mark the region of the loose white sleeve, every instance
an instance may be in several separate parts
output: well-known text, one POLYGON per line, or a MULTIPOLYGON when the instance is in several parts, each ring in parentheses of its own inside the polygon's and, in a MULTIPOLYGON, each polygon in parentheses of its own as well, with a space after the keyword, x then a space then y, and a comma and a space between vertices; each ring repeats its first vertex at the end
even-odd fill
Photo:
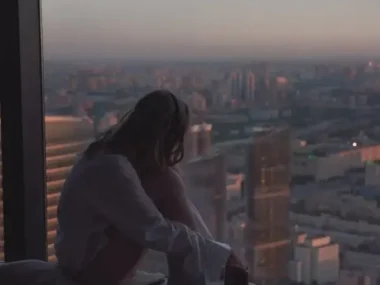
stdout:
MULTIPOLYGON (((138 176, 134 169, 127 159, 121 156, 111 155, 106 155, 97 159, 87 171, 89 188, 84 190, 86 199, 95 210, 99 212, 126 237, 147 248, 167 253, 181 254, 185 256, 185 270, 189 278, 194 279, 194 284, 203 284, 207 281, 219 281, 221 270, 225 265, 231 250, 229 246, 203 237, 199 234, 194 232, 184 225, 179 223, 169 221, 164 218, 147 195, 142 187, 138 176)), ((159 184, 156 191, 160 191, 159 184)))
POLYGON ((193 203, 189 200, 188 201, 189 205, 192 211, 193 215, 196 225, 196 227, 198 231, 199 232, 206 237, 210 239, 214 239, 210 231, 204 221, 198 210, 193 203))

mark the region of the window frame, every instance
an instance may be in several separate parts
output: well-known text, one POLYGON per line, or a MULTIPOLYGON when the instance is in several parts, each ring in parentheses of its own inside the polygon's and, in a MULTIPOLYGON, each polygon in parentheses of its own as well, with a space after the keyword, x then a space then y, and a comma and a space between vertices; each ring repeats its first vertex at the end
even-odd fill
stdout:
POLYGON ((40 0, 13 0, 4 2, 0 14, 0 18, 2 30, 2 38, 6 40, 3 53, 2 69, 5 70, 2 84, 3 90, 0 96, 1 108, 1 138, 3 187, 4 235, 4 243, 5 261, 15 261, 25 259, 32 259, 47 260, 46 213, 45 153, 44 110, 44 97, 42 91, 42 80, 41 19, 40 0))

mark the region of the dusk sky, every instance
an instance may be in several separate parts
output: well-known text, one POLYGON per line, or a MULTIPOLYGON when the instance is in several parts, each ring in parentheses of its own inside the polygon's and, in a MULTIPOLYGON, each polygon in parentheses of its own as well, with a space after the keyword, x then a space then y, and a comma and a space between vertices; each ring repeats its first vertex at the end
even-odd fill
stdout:
POLYGON ((42 0, 44 45, 45 58, 147 58, 151 59, 170 58, 199 58, 216 57, 220 58, 237 57, 284 57, 338 55, 380 55, 380 0, 217 0, 89 0, 42 0))

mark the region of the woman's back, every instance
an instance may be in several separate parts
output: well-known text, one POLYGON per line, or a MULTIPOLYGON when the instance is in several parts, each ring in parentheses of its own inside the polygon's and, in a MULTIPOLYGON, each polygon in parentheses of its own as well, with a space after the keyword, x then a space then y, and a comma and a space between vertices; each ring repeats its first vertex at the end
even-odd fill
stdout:
MULTIPOLYGON (((80 158, 73 168, 67 179, 63 188, 58 209, 58 224, 57 237, 55 246, 58 264, 74 274, 84 268, 92 260, 102 247, 106 245, 109 238, 108 235, 112 235, 112 229, 111 224, 99 210, 95 209, 91 201, 91 191, 95 191, 93 196, 100 195, 95 193, 99 188, 103 188, 104 195, 107 195, 107 184, 111 181, 104 181, 105 178, 114 179, 112 170, 116 167, 127 173, 134 171, 127 159, 121 156, 113 155, 99 154, 90 159, 84 157, 80 158), (97 175, 97 170, 102 171, 102 175, 97 175)), ((137 259, 141 254, 142 248, 134 243, 131 252, 132 257, 134 250, 137 259)), ((128 223, 127 219, 132 217, 124 217, 126 223, 128 223)))
POLYGON ((55 250, 59 265, 71 271, 79 270, 91 257, 92 253, 95 253, 97 249, 91 245, 91 240, 101 240, 106 238, 99 234, 106 226, 106 222, 101 216, 97 217, 96 213, 92 211, 91 206, 86 202, 83 191, 90 187, 88 177, 88 169, 95 162, 89 161, 82 157, 78 161, 74 166, 66 181, 62 190, 58 210, 58 223, 57 236, 55 244, 55 250))
MULTIPOLYGON (((96 209, 91 204, 91 190, 95 196, 99 196, 98 189, 102 188, 105 194, 110 192, 107 188, 107 184, 114 179, 113 170, 116 166, 126 173, 135 171, 126 158, 119 155, 109 155, 101 153, 90 159, 81 157, 73 168, 65 183, 61 196, 58 212, 58 227, 56 243, 56 253, 59 265, 69 274, 84 279, 91 284, 116 284, 123 278, 134 275, 136 269, 147 248, 132 240, 127 238, 117 229, 96 209), (101 166, 102 175, 97 175, 96 170, 101 166), (109 178, 109 181, 105 180, 105 176, 109 178), (102 249, 107 246, 107 251, 102 249)), ((148 195, 164 215, 171 219, 182 221, 190 227, 194 228, 191 212, 183 212, 185 200, 183 195, 184 188, 171 185, 174 177, 179 175, 172 169, 168 169, 163 172, 148 173, 141 175, 144 189, 148 195)), ((138 222, 139 216, 123 216, 123 221, 126 225, 138 222)), ((126 186, 125 192, 128 193, 128 186, 126 186)))

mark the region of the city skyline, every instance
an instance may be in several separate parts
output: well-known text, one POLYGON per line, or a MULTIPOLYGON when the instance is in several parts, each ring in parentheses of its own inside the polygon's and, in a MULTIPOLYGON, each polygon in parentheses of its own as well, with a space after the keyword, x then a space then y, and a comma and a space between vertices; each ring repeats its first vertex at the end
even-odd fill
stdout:
POLYGON ((145 0, 141 1, 129 1, 113 0, 112 3, 98 0, 86 1, 63 0, 49 1, 44 0, 42 4, 44 54, 47 59, 56 58, 94 58, 107 57, 111 58, 172 59, 224 58, 233 57, 239 58, 246 57, 260 58, 265 57, 285 58, 294 57, 347 56, 380 55, 380 38, 375 28, 380 22, 376 14, 380 7, 380 2, 368 0, 360 1, 351 0, 315 1, 294 0, 290 1, 268 1, 250 0, 232 1, 228 0, 186 1, 165 0, 154 2, 145 0))

